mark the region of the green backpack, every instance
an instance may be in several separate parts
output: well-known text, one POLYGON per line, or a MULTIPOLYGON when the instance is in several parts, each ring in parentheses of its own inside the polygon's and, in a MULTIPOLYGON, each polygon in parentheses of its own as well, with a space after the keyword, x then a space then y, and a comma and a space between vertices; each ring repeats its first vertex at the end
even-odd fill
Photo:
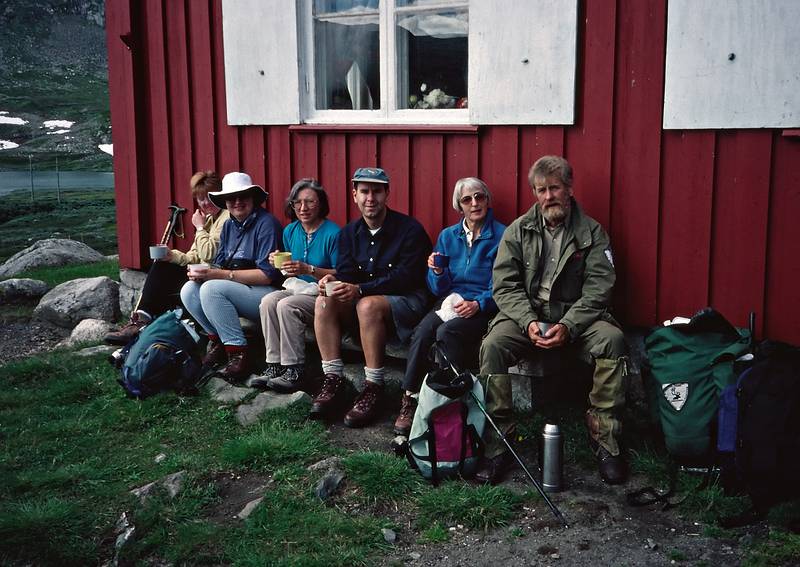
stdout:
POLYGON ((737 329, 715 310, 708 308, 697 313, 685 324, 678 323, 658 328, 644 338, 649 370, 648 386, 651 408, 661 425, 667 450, 673 457, 687 461, 700 461, 709 456, 712 448, 713 429, 719 404, 719 396, 723 388, 735 382, 734 360, 750 351, 750 332, 745 329, 737 329))

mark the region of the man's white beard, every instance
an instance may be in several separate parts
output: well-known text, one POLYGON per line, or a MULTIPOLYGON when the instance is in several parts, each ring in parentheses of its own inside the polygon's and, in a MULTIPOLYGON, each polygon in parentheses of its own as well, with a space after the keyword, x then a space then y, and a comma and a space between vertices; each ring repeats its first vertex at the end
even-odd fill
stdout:
POLYGON ((567 216, 569 208, 561 205, 554 205, 544 209, 542 214, 547 222, 551 224, 555 225, 559 224, 563 222, 567 216))

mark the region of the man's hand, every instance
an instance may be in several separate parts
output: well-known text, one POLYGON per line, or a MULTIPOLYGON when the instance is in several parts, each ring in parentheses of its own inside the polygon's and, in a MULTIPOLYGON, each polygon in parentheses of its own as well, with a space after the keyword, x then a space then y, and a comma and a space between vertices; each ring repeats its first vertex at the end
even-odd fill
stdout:
POLYGON ((333 291, 331 297, 339 302, 344 303, 356 302, 360 298, 359 285, 344 282, 340 282, 333 291))
POLYGON ((326 291, 325 287, 327 282, 331 281, 335 281, 335 275, 329 274, 322 277, 318 282, 319 295, 326 296, 326 291))
POLYGON ((558 323, 552 325, 544 335, 540 332, 537 321, 532 321, 529 325, 527 331, 529 337, 532 343, 539 348, 550 349, 562 346, 568 342, 569 338, 569 331, 565 325, 558 323))
POLYGON ((475 315, 479 310, 479 305, 477 301, 468 301, 464 300, 453 305, 454 310, 459 317, 464 318, 469 318, 475 315))

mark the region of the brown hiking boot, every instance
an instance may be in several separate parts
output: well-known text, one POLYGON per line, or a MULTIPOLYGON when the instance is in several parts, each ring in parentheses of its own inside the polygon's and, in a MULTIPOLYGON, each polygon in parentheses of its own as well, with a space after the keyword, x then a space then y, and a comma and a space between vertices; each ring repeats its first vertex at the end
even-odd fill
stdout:
POLYGON ((379 399, 384 387, 383 384, 367 381, 365 386, 352 408, 345 416, 344 421, 346 426, 354 428, 362 427, 374 419, 377 413, 379 406, 379 399))
POLYGON ((323 384, 319 392, 314 398, 310 412, 310 419, 321 419, 332 407, 337 396, 344 388, 345 378, 332 374, 326 374, 324 380, 323 384))
POLYGON ((124 326, 119 330, 107 333, 104 338, 104 342, 111 345, 124 346, 128 344, 132 339, 138 335, 142 328, 152 321, 151 319, 141 315, 135 311, 131 315, 129 323, 124 326))
POLYGON ((202 366, 211 367, 225 362, 227 358, 224 346, 219 340, 210 339, 207 346, 206 353, 201 361, 202 366))
POLYGON ((249 375, 249 363, 247 355, 247 347, 241 346, 226 346, 224 348, 228 356, 228 363, 218 372, 218 376, 227 382, 236 383, 240 382, 249 375))
POLYGON ((408 437, 410 432, 417 405, 417 399, 406 393, 402 399, 400 411, 399 415, 394 423, 394 433, 397 435, 402 435, 408 437))

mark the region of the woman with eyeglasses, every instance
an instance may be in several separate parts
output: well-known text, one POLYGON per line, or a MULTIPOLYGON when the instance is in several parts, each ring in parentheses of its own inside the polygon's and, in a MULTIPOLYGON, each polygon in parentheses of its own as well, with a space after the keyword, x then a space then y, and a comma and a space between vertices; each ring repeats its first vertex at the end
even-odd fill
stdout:
MULTIPOLYGON (((262 375, 251 378, 247 385, 259 388, 267 388, 286 393, 294 392, 302 387, 304 379, 305 345, 305 329, 313 323, 314 308, 318 287, 314 286, 298 287, 294 291, 284 290, 274 292, 261 299, 260 314, 266 349, 266 369, 262 375)), ((280 267, 288 277, 295 277, 305 282, 316 284, 323 276, 335 273, 340 226, 326 218, 329 212, 328 198, 322 186, 315 179, 305 178, 294 184, 287 199, 285 213, 293 221, 283 230, 283 244, 286 251, 291 252, 291 260, 284 260, 280 267)), ((269 261, 275 266, 277 250, 270 254, 269 261)))
POLYGON ((282 274, 267 261, 268 254, 280 245, 281 225, 275 217, 260 206, 267 199, 267 193, 261 186, 253 184, 249 174, 232 171, 223 177, 221 191, 208 193, 210 200, 220 208, 226 208, 230 215, 222 229, 219 246, 212 266, 190 264, 188 272, 189 281, 181 289, 181 300, 186 308, 207 333, 209 338, 207 350, 202 362, 207 369, 226 363, 216 374, 230 382, 239 382, 249 374, 250 365, 247 354, 247 341, 239 320, 239 316, 255 321, 259 320, 258 306, 263 296, 277 289, 283 279, 282 274))
POLYGON ((429 354, 434 341, 459 371, 477 366, 480 342, 492 317, 497 313, 497 307, 492 297, 492 269, 502 235, 506 227, 494 219, 491 208, 491 194, 483 181, 473 176, 456 181, 452 198, 452 207, 464 217, 459 222, 442 230, 427 262, 428 268, 427 282, 430 290, 438 298, 432 311, 425 316, 416 328, 411 339, 403 385, 405 392, 402 399, 400 414, 394 425, 395 434, 408 436, 417 404, 416 397, 426 373, 430 370, 429 354))

